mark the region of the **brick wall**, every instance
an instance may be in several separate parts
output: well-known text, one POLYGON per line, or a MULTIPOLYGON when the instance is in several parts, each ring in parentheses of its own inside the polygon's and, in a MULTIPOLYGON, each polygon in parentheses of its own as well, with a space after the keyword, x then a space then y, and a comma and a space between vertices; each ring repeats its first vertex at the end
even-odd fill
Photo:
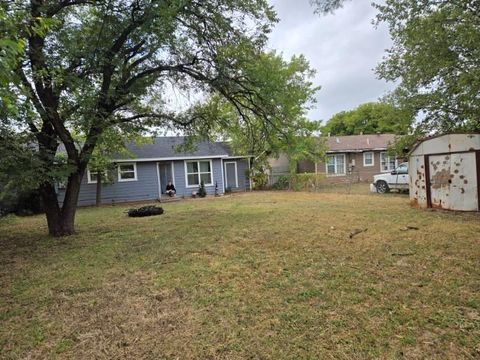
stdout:
MULTIPOLYGON (((357 182, 368 182, 372 181, 374 175, 381 173, 380 166, 380 153, 383 151, 372 151, 374 154, 374 162, 373 166, 364 166, 363 157, 363 152, 355 153, 345 153, 347 171, 348 173, 348 167, 353 164, 352 160, 354 160, 355 165, 351 174, 347 174, 343 176, 331 176, 327 177, 327 181, 335 183, 336 182, 346 182, 350 180, 357 182)), ((315 164, 311 161, 301 161, 298 165, 298 173, 315 173, 315 164)), ((317 169, 318 173, 326 173, 326 167, 325 162, 317 162, 317 169)))

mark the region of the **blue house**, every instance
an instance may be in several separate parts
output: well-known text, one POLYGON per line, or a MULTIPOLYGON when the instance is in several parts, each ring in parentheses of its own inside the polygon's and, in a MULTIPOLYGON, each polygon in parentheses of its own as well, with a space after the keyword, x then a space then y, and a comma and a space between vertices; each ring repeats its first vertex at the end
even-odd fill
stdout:
MULTIPOLYGON (((218 194, 224 194, 227 188, 233 191, 244 191, 250 189, 251 184, 248 175, 250 163, 250 158, 246 156, 233 156, 232 152, 226 144, 221 142, 201 142, 196 144, 193 150, 185 152, 179 152, 178 147, 184 143, 184 137, 159 137, 154 139, 153 143, 140 146, 128 145, 129 152, 134 155, 130 158, 121 158, 115 159, 115 173, 108 176, 112 180, 108 184, 102 185, 101 200, 103 204, 161 199, 164 195, 167 182, 172 181, 177 191, 177 197, 189 197, 198 190, 200 182, 204 181, 207 194, 214 195, 216 190, 218 194)), ((86 206, 95 204, 96 198, 96 172, 87 171, 82 181, 78 202, 78 206, 86 206)), ((58 194, 60 201, 64 196, 64 189, 59 189, 58 194)))

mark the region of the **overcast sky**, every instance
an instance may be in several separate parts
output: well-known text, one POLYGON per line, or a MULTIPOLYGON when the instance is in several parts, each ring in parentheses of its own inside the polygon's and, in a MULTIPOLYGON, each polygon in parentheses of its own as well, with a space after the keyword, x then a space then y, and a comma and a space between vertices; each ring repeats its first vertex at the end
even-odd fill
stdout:
POLYGON ((317 94, 317 102, 314 109, 309 114, 310 118, 316 120, 327 120, 334 114, 343 110, 349 110, 363 103, 376 100, 394 87, 391 83, 376 79, 373 69, 382 58, 385 49, 390 47, 391 43, 387 29, 383 27, 375 29, 371 22, 377 12, 370 6, 371 0, 356 0, 346 3, 344 7, 331 15, 324 16, 316 15, 308 0, 269 0, 275 8, 280 19, 270 37, 270 47, 283 53, 284 58, 288 58, 295 54, 304 54, 312 66, 317 72, 314 83, 323 87, 317 94))

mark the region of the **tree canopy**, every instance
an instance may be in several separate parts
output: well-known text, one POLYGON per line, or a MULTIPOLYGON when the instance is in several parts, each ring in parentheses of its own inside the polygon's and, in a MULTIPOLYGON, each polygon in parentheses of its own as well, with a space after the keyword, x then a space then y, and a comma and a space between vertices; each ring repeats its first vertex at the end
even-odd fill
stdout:
POLYGON ((317 13, 322 14, 332 13, 336 10, 342 7, 343 5, 347 0, 310 0, 311 3, 317 13))
POLYGON ((384 4, 375 5, 379 11, 377 23, 385 22, 388 26, 394 44, 388 51, 384 61, 375 69, 381 78, 401 83, 391 96, 402 107, 411 109, 423 117, 421 125, 427 131, 447 132, 457 130, 480 131, 480 3, 475 0, 427 0, 423 1, 401 0, 386 0, 384 4))
MULTIPOLYGON (((379 77, 388 81, 394 81, 399 83, 398 87, 390 94, 389 99, 397 106, 417 114, 421 121, 416 124, 416 131, 420 134, 436 132, 469 131, 480 131, 480 15, 480 3, 476 0, 386 0, 372 4, 378 10, 376 25, 384 23, 388 26, 393 45, 386 53, 384 60, 376 67, 376 72, 379 77)), ((324 14, 332 12, 342 6, 348 0, 311 0, 316 12, 324 14)))
POLYGON ((265 53, 267 37, 277 19, 273 10, 265 0, 163 1, 157 0, 64 0, 60 1, 33 0, 1 4, 2 36, 12 47, 7 56, 0 57, 2 78, 7 73, 1 95, 2 106, 1 129, 13 142, 29 144, 28 151, 42 170, 30 181, 39 188, 45 205, 50 234, 67 235, 72 233, 80 182, 98 144, 109 143, 109 138, 150 132, 153 128, 205 135, 218 132, 219 124, 237 133, 254 134, 249 140, 260 139, 267 144, 282 139, 286 141, 301 131, 306 122, 288 116, 296 113, 300 119, 315 90, 309 81, 310 71, 305 61, 298 58, 283 63, 279 55, 265 53), (61 206, 57 201, 54 184, 60 169, 68 179, 65 198, 61 206), (180 110, 169 103, 172 87, 194 100, 180 110), (65 162, 59 161, 58 154, 60 146, 66 152, 65 162), (217 102, 225 115, 219 120, 218 111, 211 105, 217 102), (287 91, 298 91, 290 96, 287 91), (278 74, 272 69, 282 69, 278 74))
POLYGON ((268 157, 277 156, 281 153, 288 153, 292 158, 297 157, 306 158, 317 155, 322 152, 322 148, 314 146, 310 138, 319 131, 319 123, 306 118, 306 111, 315 104, 315 93, 319 88, 314 86, 311 80, 314 74, 304 56, 293 57, 290 61, 286 61, 273 51, 261 55, 256 62, 248 64, 245 68, 245 76, 257 80, 256 87, 256 95, 264 99, 270 113, 275 113, 278 121, 264 121, 263 117, 254 109, 240 109, 242 116, 238 116, 238 109, 231 102, 219 96, 210 97, 210 101, 192 110, 197 114, 218 119, 213 123, 201 122, 191 129, 192 133, 204 137, 209 135, 215 138, 222 138, 229 141, 233 149, 239 154, 251 154, 256 156, 253 165, 263 167, 268 157), (244 125, 244 118, 248 119, 249 125, 247 130, 244 125), (291 126, 278 127, 287 123, 291 126))
POLYGON ((408 133, 411 127, 413 120, 412 114, 408 111, 397 108, 390 104, 379 102, 377 103, 366 103, 359 106, 353 110, 340 112, 336 114, 330 119, 326 123, 322 128, 323 135, 329 134, 334 135, 354 135, 365 134, 390 133, 402 135, 408 133))

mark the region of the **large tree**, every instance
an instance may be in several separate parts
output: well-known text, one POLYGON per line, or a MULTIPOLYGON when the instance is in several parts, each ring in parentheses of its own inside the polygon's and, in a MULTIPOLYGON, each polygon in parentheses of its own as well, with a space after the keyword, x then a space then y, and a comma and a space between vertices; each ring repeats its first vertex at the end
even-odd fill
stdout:
MULTIPOLYGON (((389 81, 395 81, 400 84, 388 98, 394 103, 419 115, 419 122, 416 130, 419 134, 435 132, 468 131, 480 131, 480 2, 476 0, 386 0, 372 5, 378 10, 376 24, 387 23, 394 46, 388 49, 384 59, 375 70, 378 76, 389 81)), ((320 13, 332 12, 342 6, 348 0, 312 0, 315 10, 320 13)))
POLYGON ((353 110, 339 112, 326 122, 322 129, 322 134, 341 135, 354 135, 365 134, 390 133, 402 135, 408 133, 412 125, 413 119, 411 112, 396 107, 387 103, 377 102, 379 103, 366 103, 359 106, 353 110))
POLYGON ((45 207, 49 232, 54 236, 72 235, 80 184, 95 148, 106 131, 115 131, 121 134, 143 132, 153 126, 186 131, 200 127, 204 129, 213 128, 218 119, 205 112, 202 103, 212 97, 218 97, 232 106, 238 116, 229 118, 246 132, 260 131, 266 140, 293 135, 291 129, 299 124, 279 115, 283 110, 283 104, 273 105, 260 89, 268 86, 286 88, 287 84, 272 83, 267 72, 259 77, 251 77, 247 68, 261 60, 272 24, 277 20, 266 0, 218 0, 206 1, 184 0, 32 0, 3 3, 2 34, 15 47, 13 64, 10 56, 8 66, 14 69, 2 94, 2 101, 9 101, 8 111, 2 114, 2 128, 14 142, 23 139, 31 145, 24 149, 39 169, 32 182, 39 187, 45 207), (197 103, 181 112, 173 110, 168 104, 168 86, 190 93, 197 103), (58 203, 54 183, 62 171, 67 175, 66 193, 62 206, 58 203), (59 148, 66 152, 66 161, 59 161, 59 148), (255 114, 255 119, 260 119, 261 127, 249 114, 255 114), (74 134, 82 134, 80 142, 74 134), (23 43, 25 52, 18 51, 23 43))
POLYGON ((476 0, 386 0, 384 4, 375 5, 379 11, 377 22, 384 22, 388 25, 393 42, 393 46, 387 52, 385 59, 377 68, 377 72, 381 78, 392 81, 401 81, 392 98, 403 107, 412 109, 422 115, 421 125, 428 131, 446 132, 460 130, 480 132, 480 2, 476 0))

